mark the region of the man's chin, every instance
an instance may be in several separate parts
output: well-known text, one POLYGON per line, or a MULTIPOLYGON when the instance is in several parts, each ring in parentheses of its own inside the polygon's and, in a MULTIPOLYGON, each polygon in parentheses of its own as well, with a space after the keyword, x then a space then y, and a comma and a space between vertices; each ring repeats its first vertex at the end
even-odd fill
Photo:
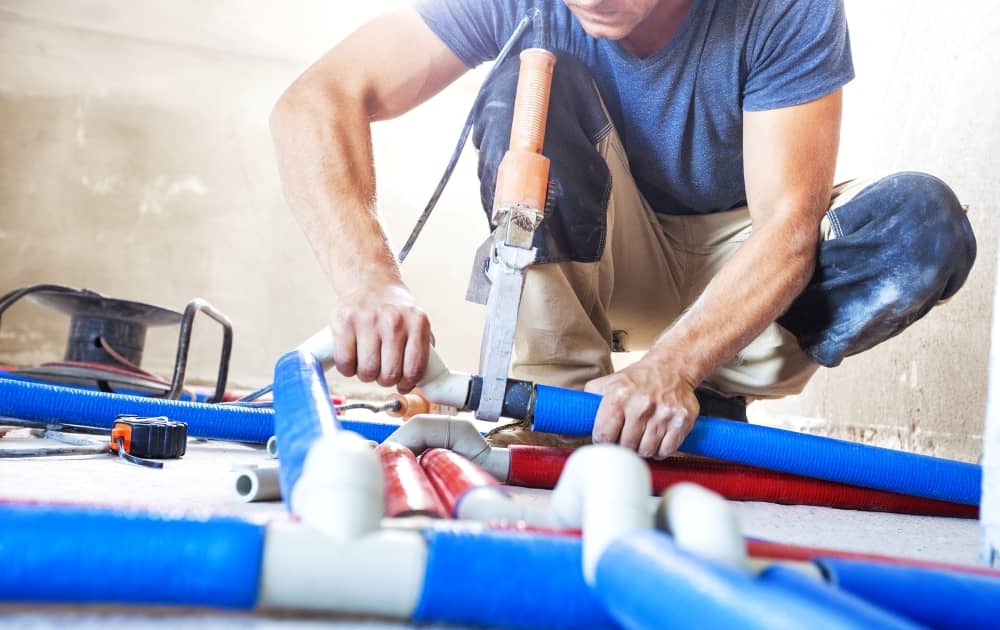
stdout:
POLYGON ((581 25, 586 33, 593 38, 615 41, 623 39, 631 32, 630 28, 622 26, 617 26, 581 21, 581 25))

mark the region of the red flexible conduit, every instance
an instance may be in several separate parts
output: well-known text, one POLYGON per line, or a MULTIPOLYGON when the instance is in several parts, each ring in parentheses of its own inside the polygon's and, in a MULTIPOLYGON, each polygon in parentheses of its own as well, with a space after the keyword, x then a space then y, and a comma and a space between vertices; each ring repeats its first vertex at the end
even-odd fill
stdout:
POLYGON ((457 506, 463 495, 473 488, 494 486, 503 491, 496 479, 478 465, 459 454, 445 449, 435 448, 427 451, 420 457, 420 463, 449 514, 455 516, 457 506))
MULTIPOLYGON (((847 509, 968 518, 978 518, 978 507, 864 488, 770 471, 752 467, 692 457, 677 457, 662 461, 648 460, 653 482, 653 491, 658 494, 671 485, 683 481, 693 482, 717 492, 730 500, 745 501, 761 501, 792 505, 812 505, 847 509)), ((565 448, 511 445, 509 484, 538 488, 553 488, 571 451, 565 448)))
POLYGON ((777 560, 808 561, 819 558, 837 558, 862 560, 911 567, 953 571, 987 576, 1000 579, 1000 571, 984 567, 972 566, 872 554, 791 545, 747 539, 747 552, 751 557, 777 560))
POLYGON ((397 517, 415 515, 425 515, 442 518, 449 518, 449 513, 439 499, 432 485, 410 449, 395 442, 387 441, 379 445, 375 450, 380 459, 385 478, 385 514, 389 517, 397 517))

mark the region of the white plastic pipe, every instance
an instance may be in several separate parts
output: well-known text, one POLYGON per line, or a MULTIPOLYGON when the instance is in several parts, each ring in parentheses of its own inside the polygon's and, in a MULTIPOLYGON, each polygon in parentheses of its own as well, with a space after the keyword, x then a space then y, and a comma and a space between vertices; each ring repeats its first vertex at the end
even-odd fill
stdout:
POLYGON ((272 435, 266 443, 265 449, 269 457, 273 459, 278 459, 278 449, 276 436, 272 435))
POLYGON ((473 488, 466 493, 458 504, 456 518, 464 520, 516 522, 522 522, 529 525, 544 527, 556 526, 550 510, 548 506, 518 500, 508 494, 499 486, 473 488))
POLYGON ((672 535, 678 546, 706 558, 743 570, 748 567, 745 541, 741 534, 736 514, 730 503, 722 496, 694 483, 683 482, 672 485, 664 493, 656 513, 656 526, 672 535))
POLYGON ((364 438, 350 431, 338 431, 318 438, 312 445, 304 462, 302 472, 289 497, 289 509, 305 524, 325 533, 335 542, 348 542, 379 528, 384 509, 384 479, 380 460, 364 438))
POLYGON ((451 450, 462 455, 480 466, 502 483, 506 483, 509 477, 510 465, 509 449, 490 446, 472 423, 468 420, 449 416, 424 414, 415 416, 395 430, 387 439, 405 446, 418 455, 431 448, 443 448, 451 450))
MULTIPOLYGON (((471 377, 466 373, 451 372, 431 345, 427 368, 423 378, 418 384, 424 396, 428 401, 461 409, 465 408, 470 386, 471 377)), ((334 364, 333 335, 329 328, 325 327, 313 335, 298 347, 307 351, 319 360, 324 370, 330 369, 334 364)))
POLYGON ((267 525, 258 605, 267 608, 324 611, 353 614, 412 618, 422 592, 428 553, 426 544, 420 532, 387 529, 365 535, 351 541, 333 542, 324 532, 295 523, 278 522, 267 525))
POLYGON ((983 471, 980 519, 982 530, 982 561, 990 566, 1000 566, 1000 267, 998 267, 994 288, 987 403, 982 464, 983 471))
POLYGON ((583 447, 571 455, 552 494, 550 507, 554 524, 563 527, 580 527, 583 531, 583 573, 587 584, 594 585, 596 567, 599 559, 609 544, 619 537, 633 531, 653 527, 652 508, 649 501, 651 490, 651 479, 648 466, 636 453, 616 445, 602 444, 583 447))
POLYGON ((248 466, 235 469, 234 489, 238 498, 244 502, 272 501, 281 499, 278 466, 248 466))

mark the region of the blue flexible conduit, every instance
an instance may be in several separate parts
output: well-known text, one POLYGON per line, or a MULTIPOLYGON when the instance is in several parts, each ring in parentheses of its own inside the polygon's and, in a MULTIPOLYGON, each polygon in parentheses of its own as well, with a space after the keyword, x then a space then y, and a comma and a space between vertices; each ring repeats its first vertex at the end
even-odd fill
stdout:
POLYGON ((279 465, 279 477, 281 494, 285 503, 289 504, 293 488, 301 475, 305 460, 313 443, 323 435, 334 433, 340 429, 329 395, 321 364, 312 354, 297 349, 284 354, 276 363, 273 383, 274 401, 274 428, 280 454, 279 465))
POLYGON ((67 507, 23 506, 0 505, 0 601, 11 603, 126 604, 216 607, 249 610, 255 605, 260 574, 264 533, 264 527, 231 518, 188 519, 129 512, 67 507))
MULTIPOLYGON (((700 416, 680 448, 684 452, 809 477, 859 486, 970 505, 978 505, 981 493, 982 467, 973 464, 948 460, 768 427, 700 416)), ((601 397, 594 394, 538 385, 533 418, 535 430, 573 435, 590 435, 601 397)))
POLYGON ((598 563, 594 590, 612 617, 624 627, 632 629, 677 628, 737 628, 754 630, 801 629, 832 629, 899 628, 899 625, 871 625, 872 619, 810 597, 805 597, 793 591, 758 581, 749 573, 699 558, 679 548, 664 533, 648 530, 619 538, 607 548, 598 563))
POLYGON ((438 527, 425 532, 429 548, 424 590, 413 617, 416 622, 433 622, 480 626, 548 629, 571 628, 616 628, 582 578, 582 547, 578 538, 499 531, 472 531, 448 530, 438 527))
POLYGON ((119 414, 130 414, 143 417, 165 416, 188 424, 188 434, 192 437, 259 443, 265 443, 272 433, 273 424, 271 411, 242 407, 205 404, 109 393, 37 383, 0 379, 0 415, 28 420, 61 422, 109 429, 119 414))
POLYGON ((876 562, 844 559, 820 558, 815 561, 823 570, 832 584, 841 589, 923 625, 939 628, 995 629, 1000 621, 1000 579, 980 575, 916 567, 908 567, 876 562))
POLYGON ((797 569, 779 565, 773 565, 758 575, 758 581, 791 591, 802 597, 819 602, 828 607, 835 607, 844 613, 860 620, 865 625, 874 628, 895 628, 913 630, 924 627, 861 598, 841 590, 823 581, 818 576, 812 577, 797 569))
MULTIPOLYGON (((100 392, 91 390, 57 386, 0 377, 0 416, 36 421, 57 422, 109 429, 118 415, 129 414, 144 417, 166 416, 173 420, 187 423, 189 437, 264 444, 274 432, 274 413, 271 409, 244 407, 233 405, 215 405, 100 392)), ((383 442, 399 426, 395 424, 342 420, 342 427, 360 434, 367 439, 383 442)))

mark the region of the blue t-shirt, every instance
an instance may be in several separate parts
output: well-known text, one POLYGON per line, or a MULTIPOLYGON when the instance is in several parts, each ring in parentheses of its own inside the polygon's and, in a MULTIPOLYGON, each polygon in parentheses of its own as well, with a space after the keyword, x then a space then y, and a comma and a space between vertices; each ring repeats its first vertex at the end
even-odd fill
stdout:
POLYGON ((672 214, 698 214, 728 209, 745 204, 742 135, 742 112, 775 109, 811 101, 842 87, 854 77, 848 32, 842 0, 695 0, 675 35, 664 47, 645 59, 637 58, 616 42, 589 37, 562 0, 420 0, 416 8, 430 29, 470 68, 494 58, 529 9, 541 9, 545 22, 545 43, 528 36, 520 47, 540 46, 574 55, 591 70, 626 150, 637 186, 655 211, 672 214))

